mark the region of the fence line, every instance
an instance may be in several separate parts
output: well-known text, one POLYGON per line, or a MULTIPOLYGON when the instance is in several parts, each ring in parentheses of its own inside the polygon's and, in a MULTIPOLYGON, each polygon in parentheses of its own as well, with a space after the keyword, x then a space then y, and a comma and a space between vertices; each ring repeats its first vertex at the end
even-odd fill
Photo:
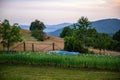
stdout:
POLYGON ((48 44, 44 43, 46 44, 42 43, 34 43, 30 42, 32 43, 28 42, 29 43, 25 42, 23 42, 19 44, 12 48, 11 50, 16 51, 34 51, 32 52, 37 51, 43 51, 56 50, 61 50, 61 48, 56 44, 58 43, 50 43, 48 44))

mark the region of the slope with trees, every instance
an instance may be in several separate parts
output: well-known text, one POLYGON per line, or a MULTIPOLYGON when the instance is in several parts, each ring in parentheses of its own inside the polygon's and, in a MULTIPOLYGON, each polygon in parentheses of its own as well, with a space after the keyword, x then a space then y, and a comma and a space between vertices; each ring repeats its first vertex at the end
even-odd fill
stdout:
MULTIPOLYGON (((76 51, 84 53, 88 52, 87 48, 85 47, 92 47, 96 48, 100 50, 100 54, 102 49, 103 50, 105 51, 107 49, 111 49, 108 47, 113 46, 112 43, 112 41, 116 48, 116 44, 119 44, 114 42, 116 41, 112 40, 112 37, 111 37, 106 34, 102 33, 98 33, 95 28, 92 27, 90 22, 87 17, 81 17, 78 21, 78 23, 74 25, 75 26, 71 29, 72 28, 67 28, 67 31, 66 28, 64 28, 61 34, 65 34, 67 35, 63 36, 65 41, 64 46, 65 44, 64 48, 65 50, 72 51, 76 51), (71 36, 70 34, 66 34, 66 33, 70 32, 69 33, 71 32, 71 36), (66 31, 68 32, 65 32, 66 31)), ((117 34, 118 36, 118 33, 117 34)))

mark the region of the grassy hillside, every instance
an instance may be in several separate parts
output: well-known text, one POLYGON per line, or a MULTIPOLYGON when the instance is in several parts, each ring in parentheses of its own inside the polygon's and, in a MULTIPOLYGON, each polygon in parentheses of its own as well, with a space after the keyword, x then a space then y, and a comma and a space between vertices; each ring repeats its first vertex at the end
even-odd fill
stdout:
MULTIPOLYGON (((27 50, 31 50, 32 46, 31 48, 32 43, 36 43, 34 44, 35 46, 35 50, 38 51, 40 50, 40 47, 42 49, 48 46, 49 45, 51 45, 51 47, 50 47, 46 49, 43 50, 52 50, 52 45, 53 41, 57 46, 54 48, 58 48, 63 49, 64 45, 64 40, 63 39, 58 37, 48 36, 47 35, 45 36, 49 38, 44 41, 37 41, 37 39, 35 39, 35 38, 31 36, 31 32, 28 30, 21 29, 22 39, 23 37, 23 42, 27 42, 26 43, 27 50)), ((22 45, 16 48, 15 50, 19 50, 17 51, 23 50, 23 43, 22 45)), ((22 42, 18 43, 11 47, 12 48, 16 47, 17 45, 22 44, 20 43, 22 42)), ((0 50, 3 50, 3 48, 1 44, 0 45, 0 50)))
POLYGON ((31 36, 31 32, 28 30, 21 29, 21 33, 22 35, 23 41, 37 41, 37 39, 35 39, 35 38, 31 36))

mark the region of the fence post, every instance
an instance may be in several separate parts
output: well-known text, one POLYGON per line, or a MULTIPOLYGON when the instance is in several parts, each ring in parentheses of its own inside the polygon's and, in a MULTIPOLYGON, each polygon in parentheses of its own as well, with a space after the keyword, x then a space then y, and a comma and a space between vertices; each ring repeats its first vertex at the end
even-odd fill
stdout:
POLYGON ((24 51, 26 51, 26 45, 24 41, 23 46, 24 51))
POLYGON ((34 43, 32 43, 32 50, 34 53, 34 43))
POLYGON ((53 44, 52 47, 53 45, 53 50, 55 50, 55 43, 53 43, 53 44))

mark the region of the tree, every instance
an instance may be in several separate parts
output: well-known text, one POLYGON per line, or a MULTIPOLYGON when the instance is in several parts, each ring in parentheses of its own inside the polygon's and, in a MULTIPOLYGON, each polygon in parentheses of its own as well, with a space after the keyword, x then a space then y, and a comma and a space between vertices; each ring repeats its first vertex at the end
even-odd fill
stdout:
POLYGON ((91 27, 90 24, 91 24, 87 17, 83 17, 83 15, 78 21, 78 23, 79 29, 86 30, 90 28, 91 27))
POLYGON ((39 21, 40 20, 36 20, 32 22, 30 26, 30 30, 32 31, 33 30, 42 30, 42 31, 46 28, 43 22, 39 21))
POLYGON ((91 28, 87 30, 87 34, 84 42, 85 42, 85 46, 91 47, 94 46, 94 39, 96 34, 98 34, 95 28, 91 28))
POLYGON ((44 38, 45 33, 42 31, 46 28, 45 27, 44 23, 38 20, 35 20, 35 21, 31 23, 30 27, 31 33, 32 36, 41 41, 42 41, 46 38, 44 38))
POLYGON ((116 32, 113 36, 113 40, 116 40, 120 42, 120 30, 116 32))
POLYGON ((94 47, 99 49, 101 54, 101 52, 102 48, 105 52, 105 49, 108 49, 108 47, 110 44, 111 38, 106 34, 102 33, 98 33, 98 35, 97 33, 95 38, 94 36, 94 47))
POLYGON ((39 30, 32 30, 31 32, 32 34, 31 35, 35 37, 38 41, 44 41, 45 37, 45 33, 43 31, 39 30))
POLYGON ((10 45, 11 47, 14 43, 22 41, 22 40, 20 32, 20 28, 16 22, 13 26, 10 26, 9 21, 5 19, 2 23, 0 28, 1 40, 2 38, 1 42, 3 46, 4 47, 2 48, 7 47, 8 52, 10 49, 10 45))
POLYGON ((108 48, 109 50, 120 51, 120 42, 119 42, 115 40, 111 40, 110 44, 108 48))
POLYGON ((87 53, 89 51, 85 48, 84 48, 80 40, 73 37, 73 36, 71 37, 65 37, 64 40, 65 40, 64 43, 65 47, 64 45, 64 50, 71 51, 79 52, 83 53, 87 53))
POLYGON ((78 31, 77 33, 79 39, 80 37, 81 42, 82 40, 85 46, 86 44, 86 39, 88 30, 91 29, 91 24, 87 17, 83 17, 83 15, 78 21, 78 26, 77 24, 78 28, 77 32, 78 31))
POLYGON ((88 18, 85 17, 81 17, 78 21, 78 23, 73 26, 75 27, 71 30, 73 30, 72 34, 73 32, 72 36, 69 36, 63 40, 65 40, 64 47, 64 49, 70 51, 74 51, 78 52, 85 53, 88 51, 85 47, 85 41, 87 34, 88 29, 90 29, 90 23, 88 19, 88 18))
POLYGON ((68 26, 64 27, 60 35, 61 38, 63 38, 67 36, 72 36, 72 34, 73 30, 68 26))

